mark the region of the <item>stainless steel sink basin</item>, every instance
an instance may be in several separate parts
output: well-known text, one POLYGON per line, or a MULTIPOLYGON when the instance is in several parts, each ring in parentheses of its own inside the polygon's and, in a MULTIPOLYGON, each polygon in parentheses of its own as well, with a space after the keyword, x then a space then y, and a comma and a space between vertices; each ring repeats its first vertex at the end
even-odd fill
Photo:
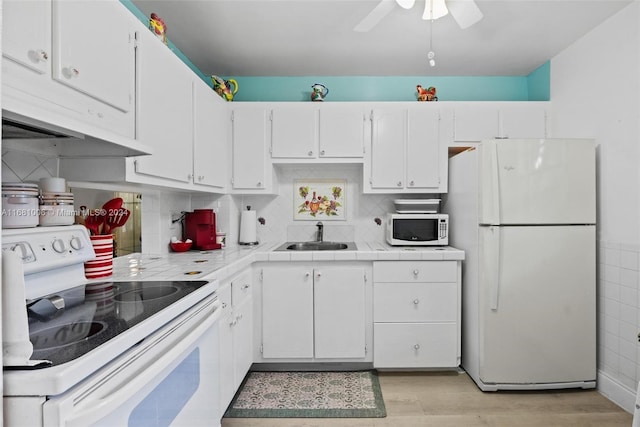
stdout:
POLYGON ((277 251, 310 251, 333 250, 356 250, 357 248, 354 242, 332 242, 324 241, 320 242, 312 241, 307 242, 288 242, 275 249, 277 251))

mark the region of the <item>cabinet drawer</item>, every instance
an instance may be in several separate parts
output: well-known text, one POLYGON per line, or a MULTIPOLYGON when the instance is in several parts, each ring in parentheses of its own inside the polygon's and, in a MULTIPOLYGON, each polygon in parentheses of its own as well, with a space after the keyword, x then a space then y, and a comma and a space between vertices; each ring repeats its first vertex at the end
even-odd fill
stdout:
POLYGON ((252 291, 251 282, 251 271, 246 271, 233 278, 231 282, 231 299, 233 306, 236 306, 242 302, 247 296, 251 295, 252 291))
POLYGON ((457 320, 457 285, 453 283, 374 283, 374 322, 426 322, 437 321, 444 322, 457 320))
POLYGON ((456 261, 384 261, 382 262, 374 262, 373 270, 374 278, 374 282, 455 282, 457 278, 457 270, 456 261))
POLYGON ((456 323, 448 323, 426 324, 420 323, 374 323, 374 367, 379 368, 440 368, 457 367, 459 363, 458 354, 456 323))

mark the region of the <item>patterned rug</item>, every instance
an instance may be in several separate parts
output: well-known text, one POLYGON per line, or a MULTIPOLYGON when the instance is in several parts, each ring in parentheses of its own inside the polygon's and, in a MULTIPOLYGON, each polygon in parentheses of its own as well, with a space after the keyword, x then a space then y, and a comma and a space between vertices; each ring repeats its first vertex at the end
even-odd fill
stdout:
POLYGON ((248 374, 225 414, 228 418, 377 418, 387 416, 376 371, 322 372, 259 372, 255 371, 248 374))

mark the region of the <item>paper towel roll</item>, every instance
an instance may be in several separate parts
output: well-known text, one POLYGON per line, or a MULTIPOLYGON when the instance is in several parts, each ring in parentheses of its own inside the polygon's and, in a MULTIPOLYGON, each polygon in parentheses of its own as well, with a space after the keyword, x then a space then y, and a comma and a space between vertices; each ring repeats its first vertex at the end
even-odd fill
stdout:
POLYGON ((246 210, 241 213, 241 219, 239 241, 240 245, 253 245, 258 243, 257 240, 256 231, 257 215, 256 211, 251 210, 249 205, 246 210))
POLYGON ((16 253, 10 250, 4 250, 2 254, 2 326, 3 360, 3 366, 25 366, 30 364, 29 360, 33 351, 33 347, 29 339, 28 321, 25 300, 25 293, 24 272, 22 260, 16 253))

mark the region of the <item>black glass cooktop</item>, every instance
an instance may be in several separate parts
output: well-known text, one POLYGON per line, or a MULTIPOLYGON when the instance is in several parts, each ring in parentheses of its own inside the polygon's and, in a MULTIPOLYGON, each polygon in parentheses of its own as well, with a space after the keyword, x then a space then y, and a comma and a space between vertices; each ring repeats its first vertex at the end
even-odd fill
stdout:
POLYGON ((208 283, 207 281, 140 281, 138 282, 104 282, 87 284, 84 288, 84 301, 71 306, 67 303, 65 308, 49 316, 29 312, 29 334, 34 350, 30 360, 50 360, 54 366, 68 362, 87 353, 113 338, 163 310, 175 302, 208 283))

